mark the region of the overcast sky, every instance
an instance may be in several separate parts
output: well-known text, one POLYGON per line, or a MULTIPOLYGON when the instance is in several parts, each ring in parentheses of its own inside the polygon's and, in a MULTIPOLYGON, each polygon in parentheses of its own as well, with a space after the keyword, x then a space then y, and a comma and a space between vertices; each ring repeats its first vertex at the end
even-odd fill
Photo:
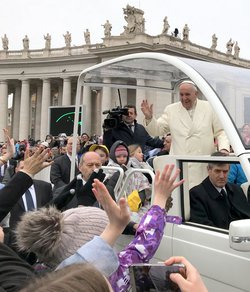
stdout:
POLYGON ((112 35, 120 35, 123 31, 123 26, 127 24, 125 20, 122 8, 129 4, 143 10, 144 12, 146 32, 150 35, 157 35, 161 33, 163 26, 163 19, 167 15, 170 26, 170 31, 177 27, 181 33, 186 22, 190 29, 189 37, 191 42, 204 46, 210 47, 212 42, 212 35, 216 33, 218 40, 218 50, 226 53, 226 43, 231 37, 233 41, 238 41, 240 49, 240 57, 250 60, 250 0, 211 0, 207 1, 201 0, 87 0, 73 0, 69 1, 63 0, 0 0, 1 5, 0 14, 0 37, 6 33, 9 39, 9 50, 17 50, 22 49, 22 40, 27 33, 30 40, 30 49, 38 49, 44 47, 44 42, 43 35, 50 33, 52 37, 52 49, 65 46, 63 35, 68 31, 72 34, 72 45, 78 46, 84 44, 84 39, 83 32, 88 28, 91 34, 91 43, 98 43, 102 42, 103 32, 102 24, 108 19, 113 26, 112 35))

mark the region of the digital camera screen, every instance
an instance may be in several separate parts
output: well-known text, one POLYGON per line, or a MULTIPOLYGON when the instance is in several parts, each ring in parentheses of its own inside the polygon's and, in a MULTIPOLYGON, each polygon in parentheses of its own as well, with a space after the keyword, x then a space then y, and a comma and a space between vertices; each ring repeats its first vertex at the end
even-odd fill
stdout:
MULTIPOLYGON (((60 133, 66 133, 69 137, 73 132, 74 125, 75 111, 75 107, 70 106, 66 107, 62 106, 63 107, 57 106, 59 107, 50 107, 50 111, 49 115, 50 117, 50 121, 49 126, 50 124, 50 129, 49 131, 51 135, 56 136, 60 133)), ((83 109, 81 105, 79 113, 78 131, 78 135, 80 135, 82 131, 83 113, 83 109)))

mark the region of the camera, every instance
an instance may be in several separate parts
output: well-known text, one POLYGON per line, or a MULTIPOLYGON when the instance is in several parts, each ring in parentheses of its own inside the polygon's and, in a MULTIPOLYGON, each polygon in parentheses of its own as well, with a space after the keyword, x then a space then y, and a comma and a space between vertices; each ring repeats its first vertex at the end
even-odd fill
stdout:
POLYGON ((124 108, 120 106, 117 106, 117 107, 110 110, 107 110, 103 112, 103 114, 107 114, 107 116, 105 120, 104 121, 103 125, 104 129, 112 129, 118 127, 119 125, 122 121, 122 116, 124 115, 128 116, 128 108, 124 108))

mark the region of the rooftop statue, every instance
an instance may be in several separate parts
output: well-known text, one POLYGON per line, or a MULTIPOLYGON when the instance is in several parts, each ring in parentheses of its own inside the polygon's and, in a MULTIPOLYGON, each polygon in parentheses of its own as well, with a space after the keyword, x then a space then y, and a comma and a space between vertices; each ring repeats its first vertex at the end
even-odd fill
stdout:
POLYGON ((104 35, 106 38, 111 37, 112 24, 108 21, 110 20, 106 20, 106 23, 103 25, 102 25, 104 28, 104 35))
POLYGON ((230 39, 227 43, 226 46, 227 50, 227 54, 231 55, 232 53, 233 47, 234 45, 234 41, 233 43, 231 37, 230 39))
POLYGON ((136 8, 129 5, 127 5, 126 8, 123 8, 124 16, 125 14, 124 19, 126 20, 127 24, 127 26, 124 26, 124 32, 121 34, 126 35, 140 33, 144 33, 145 31, 145 21, 144 16, 143 18, 144 12, 141 10, 136 8))
POLYGON ((71 32, 70 34, 68 30, 65 35, 63 35, 65 40, 65 44, 68 49, 71 45, 71 32))
POLYGON ((51 36, 48 32, 47 35, 44 35, 45 45, 45 49, 49 50, 51 47, 51 36))
POLYGON ((6 34, 5 33, 3 38, 2 36, 2 44, 3 50, 7 51, 8 50, 8 46, 9 42, 8 38, 6 34))
POLYGON ((214 50, 216 49, 217 45, 217 41, 218 39, 216 35, 214 33, 212 36, 212 44, 211 49, 214 50))
POLYGON ((86 29, 85 33, 84 31, 84 36, 86 45, 90 45, 91 44, 90 37, 90 33, 88 29, 86 29))
POLYGON ((234 59, 237 59, 235 60, 239 59, 240 46, 239 48, 238 43, 236 40, 234 47, 234 59))
POLYGON ((25 37, 23 39, 23 49, 25 50, 29 50, 29 39, 27 35, 25 35, 25 37))
POLYGON ((164 19, 163 20, 164 25, 163 23, 163 29, 162 34, 167 34, 170 27, 169 23, 168 22, 167 16, 166 15, 164 19))
POLYGON ((187 24, 186 23, 183 29, 183 39, 184 41, 188 41, 189 39, 189 32, 190 30, 187 24))

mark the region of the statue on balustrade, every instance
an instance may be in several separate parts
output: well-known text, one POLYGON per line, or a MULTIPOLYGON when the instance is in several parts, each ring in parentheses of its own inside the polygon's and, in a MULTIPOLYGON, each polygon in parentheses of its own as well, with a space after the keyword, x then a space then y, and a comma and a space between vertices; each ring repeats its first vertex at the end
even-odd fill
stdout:
POLYGON ((45 49, 50 50, 51 48, 51 36, 48 32, 47 35, 44 35, 45 45, 45 49))
POLYGON ((190 30, 187 24, 186 23, 183 29, 183 41, 189 41, 189 32, 190 30))
POLYGON ((63 35, 65 40, 65 44, 68 49, 71 45, 71 32, 70 34, 68 30, 65 35, 63 35))
POLYGON ((163 23, 163 29, 162 34, 167 34, 170 27, 169 23, 168 22, 167 16, 166 15, 164 19, 163 20, 164 25, 163 23))
POLYGON ((25 50, 29 50, 29 39, 27 35, 25 35, 25 37, 23 39, 23 49, 25 50))
POLYGON ((90 37, 90 33, 88 29, 86 29, 85 33, 84 31, 84 36, 86 45, 90 45, 91 44, 90 37))
POLYGON ((234 47, 234 59, 238 60, 239 58, 240 46, 239 48, 238 43, 236 40, 234 47))
POLYGON ((144 33, 145 31, 145 21, 144 16, 143 18, 144 12, 140 9, 138 9, 129 5, 127 5, 126 8, 123 8, 123 11, 125 15, 124 18, 126 20, 127 24, 127 26, 124 26, 124 31, 122 34, 122 35, 126 35, 140 33, 144 33))
POLYGON ((3 50, 7 51, 8 50, 8 46, 9 42, 8 38, 6 34, 5 33, 3 38, 2 36, 2 44, 3 50))
POLYGON ((212 44, 211 49, 214 50, 215 50, 217 46, 217 41, 218 39, 215 33, 214 35, 213 33, 212 38, 212 44))
POLYGON ((230 39, 227 43, 226 46, 227 50, 227 54, 230 55, 232 54, 232 50, 233 50, 234 43, 231 38, 230 39))
POLYGON ((105 38, 111 37, 112 24, 108 21, 110 20, 106 20, 106 23, 103 25, 102 25, 104 28, 104 34, 105 38))

